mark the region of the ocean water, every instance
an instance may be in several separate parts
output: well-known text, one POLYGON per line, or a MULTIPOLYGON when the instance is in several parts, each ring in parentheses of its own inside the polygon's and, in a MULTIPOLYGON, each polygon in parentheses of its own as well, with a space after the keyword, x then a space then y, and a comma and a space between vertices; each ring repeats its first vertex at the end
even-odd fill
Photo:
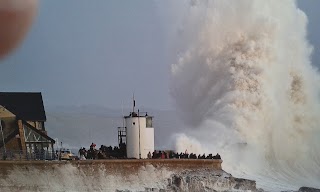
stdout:
POLYGON ((177 58, 171 69, 171 94, 174 99, 179 114, 184 123, 185 130, 174 136, 176 150, 200 153, 208 153, 214 151, 219 151, 224 161, 223 168, 235 176, 257 180, 257 186, 270 191, 276 191, 296 189, 302 186, 307 186, 320 188, 320 104, 319 93, 320 89, 319 72, 311 63, 310 58, 312 47, 307 39, 307 15, 297 7, 296 1, 286 0, 240 0, 221 1, 223 0, 181 2, 177 7, 181 16, 179 22, 179 32, 176 43, 177 58))

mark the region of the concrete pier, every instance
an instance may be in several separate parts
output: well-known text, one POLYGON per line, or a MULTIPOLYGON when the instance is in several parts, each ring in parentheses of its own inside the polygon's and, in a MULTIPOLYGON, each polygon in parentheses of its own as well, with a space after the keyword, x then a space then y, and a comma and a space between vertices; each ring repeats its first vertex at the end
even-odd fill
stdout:
POLYGON ((200 171, 205 170, 211 173, 222 172, 221 167, 222 160, 202 159, 144 159, 140 160, 134 159, 115 159, 113 160, 95 160, 73 161, 0 161, 0 191, 90 191, 112 191, 132 189, 135 191, 143 191, 147 188, 156 188, 160 189, 165 188, 168 184, 168 180, 174 174, 178 174, 184 171, 200 171))

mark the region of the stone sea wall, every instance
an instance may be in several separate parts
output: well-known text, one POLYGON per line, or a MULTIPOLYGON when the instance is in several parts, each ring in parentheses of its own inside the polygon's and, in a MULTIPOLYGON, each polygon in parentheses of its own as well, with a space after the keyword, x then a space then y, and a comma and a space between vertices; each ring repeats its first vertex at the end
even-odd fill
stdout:
POLYGON ((83 161, 0 161, 0 191, 161 191, 165 192, 178 191, 248 191, 246 190, 256 191, 256 186, 255 181, 235 178, 222 170, 221 165, 222 161, 220 160, 164 159, 157 159, 153 160, 105 160, 83 161))

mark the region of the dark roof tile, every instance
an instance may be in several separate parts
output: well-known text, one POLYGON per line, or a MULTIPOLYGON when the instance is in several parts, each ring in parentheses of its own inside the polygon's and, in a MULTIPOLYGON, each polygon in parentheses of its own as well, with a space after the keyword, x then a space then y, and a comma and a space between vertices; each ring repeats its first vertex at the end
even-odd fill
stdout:
POLYGON ((46 121, 46 116, 43 103, 42 96, 40 92, 0 92, 0 104, 13 113, 20 119, 27 121, 46 121))

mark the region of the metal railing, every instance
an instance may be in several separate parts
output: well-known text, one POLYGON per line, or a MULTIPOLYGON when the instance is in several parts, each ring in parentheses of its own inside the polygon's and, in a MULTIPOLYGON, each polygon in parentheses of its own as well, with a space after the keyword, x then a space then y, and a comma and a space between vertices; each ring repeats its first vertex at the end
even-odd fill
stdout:
POLYGON ((8 150, 6 151, 0 151, 0 160, 38 160, 53 160, 57 159, 56 155, 54 152, 50 151, 29 152, 17 151, 8 150))

